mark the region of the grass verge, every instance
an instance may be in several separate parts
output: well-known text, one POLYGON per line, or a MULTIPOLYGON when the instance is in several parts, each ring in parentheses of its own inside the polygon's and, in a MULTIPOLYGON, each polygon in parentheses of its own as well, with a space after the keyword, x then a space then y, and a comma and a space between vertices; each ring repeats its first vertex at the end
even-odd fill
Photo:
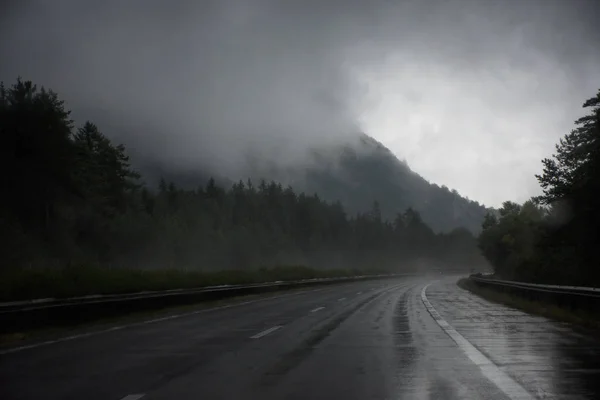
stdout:
POLYGON ((567 322, 582 327, 600 330, 600 314, 596 314, 580 310, 574 310, 549 303, 530 300, 524 297, 481 286, 466 278, 462 278, 457 283, 458 286, 489 301, 509 306, 531 314, 545 317, 562 322, 567 322))
POLYGON ((339 270, 319 270, 302 266, 288 266, 243 270, 227 270, 211 272, 189 271, 175 269, 151 270, 81 266, 72 266, 63 268, 50 268, 6 269, 0 272, 0 302, 46 298, 64 298, 90 295, 132 293, 143 291, 155 291, 171 289, 181 289, 228 284, 247 284, 277 281, 288 281, 317 278, 342 277, 381 273, 381 271, 339 270))

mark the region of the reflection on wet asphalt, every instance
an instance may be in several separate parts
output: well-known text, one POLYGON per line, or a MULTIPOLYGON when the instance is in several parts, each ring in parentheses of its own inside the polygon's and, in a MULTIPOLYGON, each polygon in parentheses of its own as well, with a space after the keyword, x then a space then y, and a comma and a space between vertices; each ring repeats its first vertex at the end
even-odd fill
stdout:
POLYGON ((497 365, 530 392, 534 397, 542 399, 587 399, 600 398, 600 340, 591 333, 587 334, 576 332, 569 324, 550 321, 545 318, 532 315, 484 300, 468 292, 456 287, 454 281, 445 281, 432 284, 427 291, 427 296, 432 304, 444 318, 461 334, 497 365))
MULTIPOLYGON (((398 389, 396 398, 405 399, 490 399, 499 400, 507 397, 494 385, 483 377, 478 367, 470 361, 447 335, 440 328, 425 308, 420 297, 420 293, 424 284, 420 284, 407 293, 404 305, 412 338, 411 344, 414 348, 418 357, 413 367, 406 367, 400 370, 398 374, 402 383, 398 389)), ((403 316, 401 309, 402 301, 399 305, 399 317, 403 316)))
POLYGON ((487 302, 457 287, 457 277, 448 277, 432 283, 432 279, 412 277, 389 281, 351 283, 277 297, 245 305, 138 326, 0 356, 0 399, 122 399, 129 395, 143 395, 142 399, 345 399, 438 399, 443 400, 476 399, 506 400, 510 398, 484 375, 481 370, 431 316, 421 298, 421 291, 428 283, 427 297, 440 316, 506 374, 528 391, 534 399, 600 399, 600 341, 593 336, 576 333, 568 326, 487 302))

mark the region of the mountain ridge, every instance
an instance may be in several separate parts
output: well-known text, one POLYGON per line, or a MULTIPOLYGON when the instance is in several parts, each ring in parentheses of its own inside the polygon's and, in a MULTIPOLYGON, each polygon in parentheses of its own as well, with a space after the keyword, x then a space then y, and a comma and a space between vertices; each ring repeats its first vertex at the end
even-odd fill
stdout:
MULTIPOLYGON (((392 220, 398 213, 402 213, 408 208, 412 208, 419 212, 424 220, 434 231, 443 232, 459 228, 465 228, 474 233, 479 233, 482 220, 489 209, 475 201, 462 196, 455 190, 429 182, 410 168, 407 162, 399 159, 384 145, 372 137, 365 134, 359 134, 340 144, 312 148, 308 150, 308 161, 303 165, 282 166, 263 160, 255 160, 248 167, 246 176, 239 178, 256 180, 273 180, 311 194, 315 193, 325 200, 334 202, 340 201, 348 213, 353 214, 368 212, 376 201, 383 217, 392 220)), ((137 165, 145 176, 150 177, 150 185, 156 185, 159 179, 163 178, 185 188, 193 188, 205 183, 210 177, 214 177, 221 185, 232 185, 236 180, 218 173, 218 169, 177 169, 154 162, 137 165)))

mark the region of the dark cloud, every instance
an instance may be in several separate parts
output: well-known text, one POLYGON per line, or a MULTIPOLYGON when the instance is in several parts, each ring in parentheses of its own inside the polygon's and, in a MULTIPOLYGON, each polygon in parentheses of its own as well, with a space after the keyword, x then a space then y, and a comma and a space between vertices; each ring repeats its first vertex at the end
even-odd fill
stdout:
MULTIPOLYGON (((598 7, 595 1, 399 1, 281 1, 241 0, 164 2, 156 1, 61 1, 13 2, 0 16, 0 80, 13 81, 18 74, 57 90, 68 102, 77 117, 94 119, 110 134, 119 135, 136 152, 180 167, 216 166, 233 175, 243 169, 248 152, 279 162, 300 162, 307 147, 338 140, 361 129, 390 145, 399 157, 407 156, 406 146, 389 138, 390 132, 376 132, 384 118, 394 119, 394 107, 410 108, 413 117, 433 103, 430 95, 447 86, 465 85, 464 94, 486 98, 484 106, 518 116, 539 97, 550 96, 561 90, 564 102, 580 102, 598 86, 598 7), (560 77, 560 82, 544 81, 534 87, 537 92, 514 95, 496 91, 497 81, 518 82, 524 70, 543 79, 560 77), (393 102, 379 83, 393 81, 406 100, 393 102), (498 96, 486 99, 487 84, 498 96), (431 80, 418 75, 430 70, 431 80), (478 76, 479 82, 466 80, 468 76, 478 76)), ((441 134, 428 130, 415 150, 417 158, 436 153, 430 142, 441 134)), ((453 141, 468 140, 473 133, 450 129, 441 135, 453 135, 453 141)), ((487 121, 494 135, 503 135, 501 121, 487 121)), ((397 120, 390 129, 408 132, 406 121, 397 120)), ((438 179, 433 166, 421 170, 427 178, 438 179)), ((465 120, 468 110, 455 110, 454 119, 465 120)), ((554 110, 536 110, 536 120, 554 110)), ((461 89, 456 87, 445 95, 460 96, 461 89)), ((467 193, 476 199, 479 193, 467 193)))

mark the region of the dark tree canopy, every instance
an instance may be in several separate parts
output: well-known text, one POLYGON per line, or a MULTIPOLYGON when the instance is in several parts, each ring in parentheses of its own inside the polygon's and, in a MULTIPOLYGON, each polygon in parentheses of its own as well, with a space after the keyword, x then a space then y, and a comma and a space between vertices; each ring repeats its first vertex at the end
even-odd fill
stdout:
POLYGON ((600 191, 600 90, 596 96, 586 101, 582 107, 591 109, 590 113, 575 121, 576 128, 559 140, 553 157, 542 160, 543 172, 536 176, 543 191, 542 195, 520 206, 511 202, 504 202, 498 217, 490 215, 485 219, 479 241, 480 248, 493 265, 497 274, 510 279, 522 279, 540 282, 569 283, 580 285, 600 285, 600 254, 597 250, 600 213, 598 198, 600 191))
POLYGON ((595 97, 589 99, 583 104, 583 108, 592 108, 591 113, 574 121, 577 127, 562 138, 556 146, 556 153, 553 157, 542 160, 543 166, 543 173, 536 176, 544 192, 540 199, 544 204, 549 204, 557 200, 566 199, 576 200, 598 183, 599 174, 600 134, 600 89, 595 97))
POLYGON ((69 118, 70 111, 65 110, 63 101, 59 100, 57 94, 43 88, 39 89, 32 82, 19 80, 10 88, 0 87, 0 131, 3 143, 0 157, 3 163, 3 187, 6 193, 2 197, 3 206, 22 222, 27 229, 38 229, 47 234, 56 218, 57 208, 61 200, 75 191, 71 167, 74 154, 74 148, 71 138, 72 122, 69 118))
POLYGON ((125 146, 113 143, 94 123, 88 121, 76 129, 63 103, 54 92, 38 88, 30 82, 18 80, 16 84, 0 91, 0 130, 2 137, 3 186, 7 189, 2 197, 0 227, 8 239, 2 243, 3 264, 11 267, 69 265, 123 266, 145 268, 175 268, 208 270, 283 265, 304 265, 319 268, 355 268, 379 270, 405 270, 425 259, 434 264, 442 261, 452 266, 466 268, 474 262, 480 262, 473 235, 461 229, 445 234, 435 234, 413 208, 397 214, 391 223, 382 213, 379 199, 373 197, 371 208, 350 216, 340 202, 327 202, 316 193, 303 193, 275 182, 259 181, 255 185, 251 180, 237 182, 228 189, 212 178, 196 184, 194 189, 184 189, 163 178, 155 191, 145 187, 139 174, 132 169, 125 146))

